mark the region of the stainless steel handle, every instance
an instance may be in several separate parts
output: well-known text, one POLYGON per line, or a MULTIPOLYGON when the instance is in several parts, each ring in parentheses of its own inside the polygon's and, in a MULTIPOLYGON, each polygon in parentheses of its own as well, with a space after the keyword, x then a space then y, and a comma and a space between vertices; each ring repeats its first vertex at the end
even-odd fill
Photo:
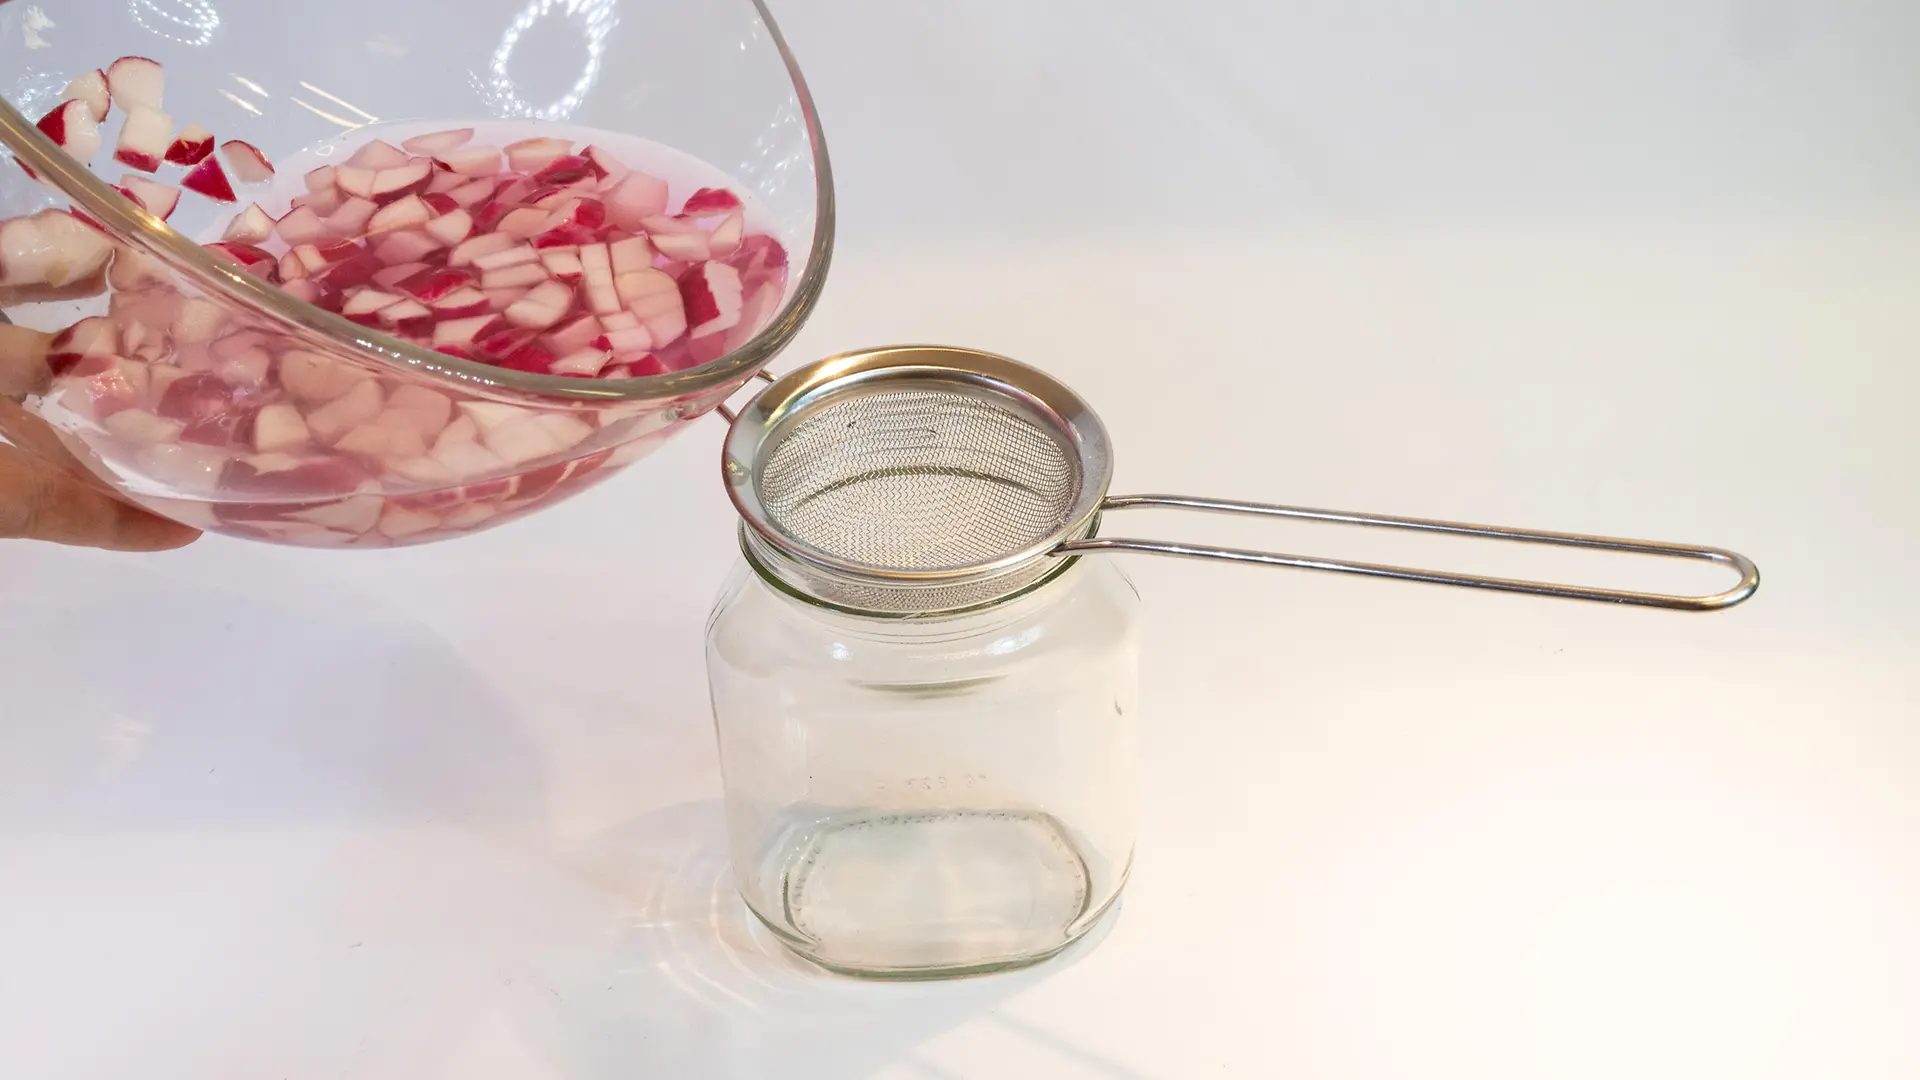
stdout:
MULTIPOLYGON (((716 406, 714 411, 718 414, 730 425, 734 422, 736 415, 735 411, 730 409, 723 403, 716 406)), ((764 367, 754 372, 756 377, 768 383, 776 382, 776 377, 770 374, 764 367)))
POLYGON ((1372 563, 1306 557, 1269 552, 1129 538, 1098 537, 1064 543, 1056 550, 1061 553, 1122 551, 1259 564, 1579 600, 1598 601, 1688 611, 1713 611, 1732 607, 1750 598, 1759 586, 1759 571, 1750 559, 1725 549, 1672 543, 1520 529, 1466 523, 1345 512, 1226 500, 1152 494, 1108 497, 1102 504, 1103 511, 1153 507, 1272 517, 1423 532, 1706 561, 1726 565, 1741 574, 1737 586, 1707 596, 1683 596, 1452 573, 1372 563))

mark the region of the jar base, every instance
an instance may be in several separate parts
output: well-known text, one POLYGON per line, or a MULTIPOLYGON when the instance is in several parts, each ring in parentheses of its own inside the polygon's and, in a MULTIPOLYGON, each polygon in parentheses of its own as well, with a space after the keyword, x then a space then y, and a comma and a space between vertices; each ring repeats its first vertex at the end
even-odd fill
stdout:
POLYGON ((1017 810, 934 809, 860 812, 819 824, 780 875, 781 918, 754 912, 787 947, 809 961, 842 974, 880 979, 938 979, 1010 970, 1047 960, 1086 934, 1109 908, 1119 889, 1095 898, 1087 862, 1059 821, 1048 814, 1017 810))

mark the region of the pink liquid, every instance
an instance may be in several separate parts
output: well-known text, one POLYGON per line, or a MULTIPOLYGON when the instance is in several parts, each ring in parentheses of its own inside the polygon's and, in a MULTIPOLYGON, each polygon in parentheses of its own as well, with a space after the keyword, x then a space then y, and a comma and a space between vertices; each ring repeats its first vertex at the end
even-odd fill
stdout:
MULTIPOLYGON (((85 320, 55 345, 57 377, 38 407, 88 463, 145 506, 200 528, 271 542, 330 547, 387 546, 439 540, 505 522, 590 486, 644 454, 717 401, 552 404, 483 396, 456 385, 353 361, 349 350, 324 353, 255 315, 182 294, 173 275, 145 267, 123 248, 110 274, 112 292, 106 316, 85 320)), ((716 359, 749 340, 779 310, 789 278, 784 253, 771 239, 771 222, 743 188, 709 165, 642 139, 497 121, 477 131, 469 146, 500 146, 537 135, 596 145, 621 164, 667 181, 669 215, 701 188, 734 193, 742 203, 728 237, 725 213, 657 227, 701 230, 714 270, 698 259, 672 257, 661 239, 648 268, 682 284, 671 304, 692 326, 678 331, 659 294, 631 308, 653 314, 641 334, 646 348, 619 347, 602 336, 589 345, 577 320, 596 316, 582 283, 562 320, 529 334, 513 327, 518 351, 493 359, 454 346, 450 351, 514 367, 569 356, 607 352, 605 373, 617 377, 679 370, 716 359), (741 282, 737 321, 715 316, 707 333, 698 333, 705 296, 683 283, 690 273, 741 282)), ((269 183, 238 189, 241 211, 252 201, 277 218, 309 193, 304 174, 321 164, 343 162, 376 137, 395 143, 445 126, 416 124, 355 131, 347 144, 322 146, 282 163, 269 183)), ((384 325, 370 312, 373 327, 433 348, 439 318, 384 325)), ((277 281, 294 247, 276 234, 253 245, 274 258, 248 270, 277 281)), ((489 315, 501 316, 539 284, 488 289, 489 315)), ((436 169, 429 190, 451 191, 462 178, 436 169)), ((441 248, 407 274, 444 267, 450 249, 441 248)), ((356 291, 398 290, 393 283, 358 282, 343 298, 352 305, 356 291)), ((577 181, 578 193, 595 194, 590 177, 577 181)), ((603 231, 600 241, 632 233, 603 231)))

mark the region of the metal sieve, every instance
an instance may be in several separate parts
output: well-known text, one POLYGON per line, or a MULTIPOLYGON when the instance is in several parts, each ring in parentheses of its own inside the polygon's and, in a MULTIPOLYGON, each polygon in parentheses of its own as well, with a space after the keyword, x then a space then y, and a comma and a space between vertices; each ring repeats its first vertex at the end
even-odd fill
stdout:
POLYGON ((1068 388, 1038 370, 997 355, 950 347, 910 346, 861 351, 816 362, 776 380, 734 418, 722 458, 725 481, 741 518, 746 554, 765 572, 818 601, 860 612, 898 616, 949 612, 1005 599, 1070 564, 1065 556, 1124 551, 1269 565, 1554 597, 1693 611, 1722 610, 1747 600, 1760 584, 1756 565, 1737 553, 1709 547, 1172 495, 1109 496, 1113 457, 1106 432, 1095 413, 1068 388), (1178 542, 1097 536, 1102 514, 1142 506, 1315 521, 1714 562, 1738 571, 1740 582, 1723 592, 1692 597, 1520 580, 1178 542))

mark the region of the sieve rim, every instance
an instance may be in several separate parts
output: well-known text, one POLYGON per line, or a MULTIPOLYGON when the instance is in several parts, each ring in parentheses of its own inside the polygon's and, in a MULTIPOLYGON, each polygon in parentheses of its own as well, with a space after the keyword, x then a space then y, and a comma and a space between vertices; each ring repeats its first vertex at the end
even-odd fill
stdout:
POLYGON ((780 552, 823 571, 881 582, 951 585, 995 577, 1054 553, 1061 543, 1090 533, 1111 483, 1112 455, 1106 429, 1089 405, 1068 387, 1038 369, 992 352, 940 345, 897 345, 859 350, 828 357, 803 366, 774 381, 737 414, 725 440, 722 457, 723 480, 736 512, 750 530, 780 552), (885 566, 848 559, 816 547, 781 527, 769 516, 757 486, 762 453, 799 420, 847 394, 891 383, 923 384, 949 382, 1009 399, 1066 443, 1078 459, 1079 487, 1058 528, 1030 545, 992 560, 964 566, 914 569, 885 566))

